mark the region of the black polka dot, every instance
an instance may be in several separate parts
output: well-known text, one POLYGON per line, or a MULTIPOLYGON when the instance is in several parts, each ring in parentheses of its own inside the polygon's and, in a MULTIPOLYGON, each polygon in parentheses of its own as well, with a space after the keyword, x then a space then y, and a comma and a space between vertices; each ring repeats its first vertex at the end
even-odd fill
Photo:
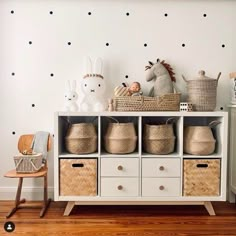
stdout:
POLYGON ((14 10, 11 10, 11 14, 14 14, 14 10))
POLYGON ((52 73, 49 75, 52 77, 55 75, 52 73))
POLYGON ((147 47, 147 43, 146 44, 145 42, 144 47, 147 47))
POLYGON ((13 76, 15 76, 15 73, 13 72, 10 74, 13 76))
POLYGON ((131 14, 128 12, 125 14, 128 16, 131 14))
POLYGON ((203 14, 203 17, 206 17, 207 15, 208 14, 203 14))
POLYGON ((53 11, 48 12, 52 15, 53 13, 53 11))
POLYGON ((169 15, 166 13, 163 15, 166 17, 169 15))
POLYGON ((32 41, 29 41, 30 46, 32 43, 32 41))
POLYGON ((223 110, 225 108, 221 107, 220 106, 220 110, 223 110))
POLYGON ((182 44, 182 47, 185 47, 185 44, 182 44))
POLYGON ((89 12, 88 11, 88 15, 91 15, 93 13, 89 12))
POLYGON ((109 46, 109 43, 106 43, 106 46, 109 46))
POLYGON ((128 78, 130 76, 126 75, 125 74, 125 78, 128 78))
POLYGON ((54 139, 54 134, 52 136, 54 139))
POLYGON ((35 104, 32 104, 32 107, 35 107, 35 104))
POLYGON ((66 43, 69 45, 71 45, 71 42, 66 43))
POLYGON ((14 130, 12 133, 14 136, 16 134, 14 130))
POLYGON ((222 44, 222 48, 225 48, 225 46, 226 45, 222 44))

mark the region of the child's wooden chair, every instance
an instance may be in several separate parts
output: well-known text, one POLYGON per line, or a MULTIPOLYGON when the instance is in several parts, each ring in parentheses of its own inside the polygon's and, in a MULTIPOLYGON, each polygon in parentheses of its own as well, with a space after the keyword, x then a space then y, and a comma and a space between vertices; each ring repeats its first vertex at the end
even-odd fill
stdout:
MULTIPOLYGON (((6 217, 7 218, 11 217, 19 208, 27 208, 25 207, 31 208, 38 207, 42 208, 40 213, 40 217, 43 217, 50 203, 51 199, 48 199, 48 187, 47 176, 48 170, 47 163, 45 160, 45 165, 38 172, 32 173, 17 173, 15 169, 8 171, 4 176, 4 177, 11 178, 19 178, 18 187, 15 200, 15 204, 14 208, 10 211, 6 217), (24 178, 37 178, 42 177, 44 180, 44 199, 42 204, 35 203, 27 204, 23 204, 21 203, 25 203, 26 199, 21 199, 20 200, 23 181, 24 178)), ((18 141, 18 149, 21 153, 22 151, 23 150, 28 150, 31 148, 31 144, 34 137, 34 135, 33 134, 30 134, 26 135, 21 135, 18 141)), ((51 148, 51 139, 49 135, 47 146, 47 150, 48 152, 51 148)))

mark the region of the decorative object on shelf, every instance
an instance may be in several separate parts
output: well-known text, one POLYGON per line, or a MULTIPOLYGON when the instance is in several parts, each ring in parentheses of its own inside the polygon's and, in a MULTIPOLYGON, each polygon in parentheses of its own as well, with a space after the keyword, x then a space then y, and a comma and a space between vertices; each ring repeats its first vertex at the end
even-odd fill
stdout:
POLYGON ((72 124, 67 131, 67 133, 65 139, 65 144, 66 148, 69 153, 77 154, 81 154, 94 153, 97 149, 97 134, 95 126, 93 123, 79 123, 77 124, 72 124))
POLYGON ((220 159, 184 159, 184 173, 183 188, 183 192, 184 196, 219 196, 220 194, 220 175, 221 177, 220 170, 220 165, 221 167, 220 159))
POLYGON ((181 102, 180 105, 180 111, 184 111, 189 112, 193 111, 193 104, 191 103, 185 102, 181 102))
POLYGON ((114 111, 113 103, 113 99, 108 99, 108 110, 109 112, 114 111))
POLYGON ((78 98, 78 95, 76 91, 76 82, 74 79, 70 85, 70 80, 66 81, 65 90, 64 99, 65 97, 64 109, 65 111, 69 111, 76 112, 78 110, 78 106, 76 102, 78 98))
POLYGON ((128 90, 129 94, 129 96, 141 96, 143 94, 141 90, 141 84, 138 82, 131 82, 133 83, 129 86, 128 90))
POLYGON ((105 92, 106 88, 106 84, 104 78, 102 74, 102 67, 103 67, 101 58, 96 58, 94 65, 94 69, 92 66, 91 58, 87 57, 86 64, 86 73, 83 77, 82 82, 82 90, 85 96, 81 102, 81 111, 87 112, 91 112, 96 111, 94 112, 105 111, 107 107, 107 105, 103 96, 105 92))
POLYGON ((119 86, 115 87, 114 91, 114 95, 115 97, 120 96, 129 96, 129 88, 127 84, 126 83, 122 83, 123 86, 119 86))
POLYGON ((193 104, 193 109, 197 111, 212 111, 215 109, 216 105, 217 88, 219 77, 220 79, 221 72, 218 74, 217 79, 213 79, 206 76, 205 75, 205 71, 201 70, 200 72, 199 70, 199 78, 198 78, 191 80, 187 80, 182 74, 182 76, 184 80, 187 84, 188 98, 188 102, 193 104))
POLYGON ((216 141, 213 135, 212 130, 213 127, 221 123, 221 122, 216 120, 211 122, 210 122, 208 126, 188 126, 184 127, 184 144, 183 149, 184 147, 184 152, 189 154, 196 155, 208 155, 212 154, 215 150, 215 145, 216 141))
POLYGON ((179 93, 169 93, 171 94, 167 94, 160 96, 155 97, 141 96, 122 96, 114 97, 113 99, 114 103, 113 103, 115 111, 179 111, 179 107, 181 94, 179 93))
POLYGON ((120 123, 116 121, 118 123, 109 123, 108 126, 107 130, 104 137, 104 146, 106 151, 110 153, 117 154, 125 154, 134 152, 136 148, 137 141, 137 137, 134 125, 133 123, 120 123))
POLYGON ((236 72, 232 72, 231 74, 230 72, 231 86, 231 104, 236 104, 236 72))
POLYGON ((172 93, 174 93, 173 82, 177 82, 174 76, 175 74, 172 69, 171 66, 164 61, 160 61, 160 59, 157 59, 156 63, 149 61, 149 65, 145 67, 145 70, 149 70, 146 76, 146 81, 150 81, 154 80, 154 84, 153 88, 149 91, 149 96, 158 96, 167 94, 172 93))
POLYGON ((143 139, 144 147, 145 151, 152 154, 168 154, 173 152, 174 150, 175 142, 175 138, 173 128, 173 123, 168 123, 174 118, 170 118, 168 119, 167 119, 165 124, 155 125, 153 125, 145 124, 144 129, 144 135, 143 139))

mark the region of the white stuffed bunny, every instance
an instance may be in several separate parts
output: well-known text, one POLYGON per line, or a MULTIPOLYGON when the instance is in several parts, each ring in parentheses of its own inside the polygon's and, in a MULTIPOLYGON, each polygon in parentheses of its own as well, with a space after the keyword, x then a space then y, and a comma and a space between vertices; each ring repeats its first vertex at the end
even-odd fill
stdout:
POLYGON ((65 86, 65 90, 64 99, 65 97, 64 110, 66 111, 70 111, 74 112, 78 110, 78 106, 76 102, 78 98, 78 95, 76 91, 76 82, 77 81, 73 80, 71 85, 69 80, 67 80, 65 86))
POLYGON ((106 86, 104 79, 102 75, 102 59, 100 58, 95 59, 94 68, 92 66, 91 58, 87 57, 86 62, 86 73, 83 78, 81 84, 83 93, 85 94, 84 98, 81 102, 81 111, 87 112, 90 111, 92 112, 105 111, 107 107, 107 105, 103 96, 105 92, 106 86))

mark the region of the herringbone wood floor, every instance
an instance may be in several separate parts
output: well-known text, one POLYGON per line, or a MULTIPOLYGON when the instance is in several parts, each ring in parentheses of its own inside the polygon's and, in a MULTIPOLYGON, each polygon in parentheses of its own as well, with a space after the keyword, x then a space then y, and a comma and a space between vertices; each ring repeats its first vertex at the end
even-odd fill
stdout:
POLYGON ((48 211, 42 220, 38 217, 39 209, 21 209, 13 215, 10 219, 6 219, 5 216, 13 204, 13 201, 0 201, 0 236, 10 235, 34 236, 54 235, 61 236, 75 236, 79 235, 94 236, 100 235, 105 236, 121 235, 134 236, 142 235, 149 236, 156 235, 165 236, 185 236, 192 235, 196 236, 207 235, 232 235, 236 236, 236 205, 222 202, 213 203, 217 216, 209 216, 207 212, 203 206, 76 206, 69 217, 63 217, 64 208, 66 204, 65 202, 52 202, 48 211), (15 223, 16 227, 14 232, 10 233, 5 232, 3 226, 6 221, 11 221, 15 223))

